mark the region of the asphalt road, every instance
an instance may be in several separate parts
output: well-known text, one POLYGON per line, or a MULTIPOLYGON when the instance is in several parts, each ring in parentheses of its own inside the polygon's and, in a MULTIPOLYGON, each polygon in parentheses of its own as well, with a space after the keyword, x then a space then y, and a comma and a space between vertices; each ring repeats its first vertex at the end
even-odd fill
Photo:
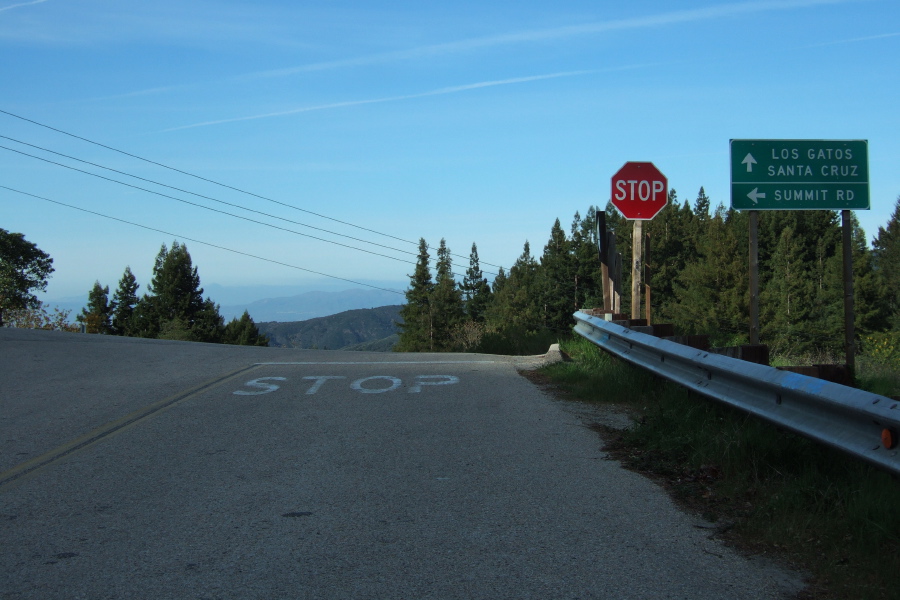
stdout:
POLYGON ((325 598, 752 599, 793 597, 803 585, 800 576, 760 559, 743 558, 711 537, 706 523, 677 509, 656 485, 604 458, 599 437, 585 426, 586 409, 549 397, 516 372, 530 360, 471 354, 391 354, 244 348, 0 328, 0 598, 199 598, 325 598))

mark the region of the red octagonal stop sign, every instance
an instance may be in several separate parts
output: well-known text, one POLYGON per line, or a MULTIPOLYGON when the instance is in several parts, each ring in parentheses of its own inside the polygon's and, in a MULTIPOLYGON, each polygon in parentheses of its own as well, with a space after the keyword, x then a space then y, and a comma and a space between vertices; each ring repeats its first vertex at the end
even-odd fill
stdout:
POLYGON ((611 202, 627 220, 649 220, 656 216, 667 204, 668 197, 666 177, 650 162, 627 162, 612 178, 612 191, 611 202))

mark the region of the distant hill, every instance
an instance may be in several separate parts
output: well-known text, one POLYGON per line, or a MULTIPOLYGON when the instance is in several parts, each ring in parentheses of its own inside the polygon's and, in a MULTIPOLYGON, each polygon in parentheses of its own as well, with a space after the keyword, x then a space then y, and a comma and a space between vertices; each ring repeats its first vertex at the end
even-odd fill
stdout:
POLYGON ((399 337, 396 322, 402 321, 399 315, 401 304, 375 308, 350 310, 329 316, 316 318, 295 322, 265 322, 257 323, 260 332, 268 336, 271 346, 295 348, 336 350, 342 349, 390 351, 399 337))
POLYGON ((293 296, 269 298, 246 303, 221 306, 220 311, 226 322, 235 317, 239 318, 246 309, 255 322, 297 322, 335 314, 343 311, 391 305, 403 300, 403 295, 382 290, 355 288, 341 291, 312 291, 293 296))
MULTIPOLYGON (((277 296, 273 295, 303 289, 297 286, 225 287, 213 284, 205 288, 204 297, 209 297, 220 306, 220 313, 227 324, 232 318, 240 318, 246 309, 255 322, 295 322, 334 314, 342 311, 391 305, 404 301, 403 295, 383 290, 368 288, 355 288, 340 290, 305 290, 291 295, 277 296), (246 301, 242 298, 258 298, 246 301)), ((74 296, 43 300, 47 309, 52 311, 54 307, 71 311, 69 321, 74 323, 75 317, 87 304, 88 300, 86 292, 83 296, 74 296)), ((380 285, 391 290, 394 285, 387 283, 380 285)), ((116 291, 110 290, 110 299, 116 291)), ((395 286, 402 290, 404 286, 395 286)))
POLYGON ((341 350, 350 351, 361 351, 384 352, 391 352, 400 339, 400 335, 396 333, 388 337, 376 340, 345 347, 341 350))

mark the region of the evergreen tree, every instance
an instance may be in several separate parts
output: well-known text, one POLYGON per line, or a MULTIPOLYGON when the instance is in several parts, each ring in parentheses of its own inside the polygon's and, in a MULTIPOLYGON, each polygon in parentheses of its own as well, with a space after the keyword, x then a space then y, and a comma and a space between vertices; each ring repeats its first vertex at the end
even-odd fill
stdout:
POLYGON ((711 204, 710 200, 706 194, 704 188, 701 186, 693 208, 693 213, 695 221, 698 227, 702 228, 708 223, 711 217, 710 212, 711 204))
POLYGON ((679 302, 675 290, 675 285, 687 265, 698 260, 700 253, 698 231, 693 225, 694 216, 687 202, 680 204, 675 189, 670 190, 667 205, 655 218, 645 225, 645 229, 650 239, 650 274, 651 302, 656 320, 673 318, 671 307, 679 302))
POLYGON ((788 227, 782 231, 771 262, 772 267, 771 276, 760 294, 761 338, 777 351, 794 354, 807 352, 817 347, 816 341, 810 332, 808 320, 812 303, 812 283, 808 276, 801 246, 801 239, 795 236, 792 228, 788 227))
MULTIPOLYGON (((852 249, 854 296, 855 328, 857 335, 864 335, 879 331, 883 331, 889 328, 889 312, 885 299, 887 295, 887 289, 883 281, 875 271, 873 253, 869 248, 866 240, 866 236, 857 219, 855 213, 851 213, 852 235, 852 249)), ((840 306, 843 310, 843 301, 840 306)))
POLYGON ((761 211, 759 219, 759 267, 761 331, 762 341, 782 351, 802 354, 815 349, 839 351, 842 345, 843 299, 841 280, 841 229, 836 211, 761 211), (790 248, 791 256, 783 256, 786 243, 790 248), (803 298, 799 305, 796 298, 803 298))
POLYGON ((253 346, 268 346, 269 341, 266 335, 260 333, 258 328, 246 309, 240 319, 234 318, 225 326, 223 336, 223 343, 227 344, 253 346))
POLYGON ((434 350, 443 351, 453 350, 452 335, 457 326, 463 321, 464 315, 462 295, 456 283, 452 270, 452 260, 450 251, 442 237, 437 254, 436 275, 431 302, 433 327, 434 350))
POLYGON ((132 315, 139 300, 137 293, 139 287, 129 265, 127 266, 119 283, 118 288, 113 296, 112 307, 111 332, 117 335, 129 336, 133 335, 132 315))
POLYGON ((95 284, 89 293, 87 306, 83 308, 81 313, 75 317, 77 321, 84 324, 86 333, 99 334, 108 334, 111 330, 111 318, 114 308, 109 302, 108 298, 109 290, 108 286, 101 287, 99 281, 95 281, 95 284))
POLYGON ((571 228, 571 254, 574 272, 574 290, 575 298, 574 309, 603 307, 602 274, 597 237, 597 227, 596 210, 595 206, 590 206, 583 220, 576 211, 571 228))
POLYGON ((510 269, 508 275, 494 294, 494 301, 487 313, 487 320, 495 330, 517 329, 527 333, 540 330, 542 326, 541 312, 539 308, 540 299, 537 286, 538 265, 530 252, 530 244, 526 241, 521 255, 510 269))
MULTIPOLYGON (((853 285, 854 295, 854 325, 857 336, 885 330, 889 327, 889 318, 884 281, 874 267, 874 253, 868 248, 864 231, 860 227, 856 215, 851 212, 853 285)), ((843 275, 843 249, 839 246, 833 255, 825 260, 824 285, 820 286, 816 276, 812 284, 817 287, 813 311, 809 318, 809 326, 815 345, 837 354, 843 350, 845 325, 843 275)))
POLYGON ((791 229, 793 238, 797 241, 798 258, 807 272, 814 273, 821 242, 821 251, 826 256, 840 255, 841 229, 838 212, 833 211, 760 211, 758 236, 759 242, 760 283, 763 288, 766 280, 773 271, 773 261, 779 260, 776 249, 783 231, 787 228, 791 229))
POLYGON ((431 277, 430 266, 430 257, 427 244, 423 238, 419 240, 419 252, 414 272, 410 277, 410 287, 405 293, 407 302, 399 312, 403 322, 398 324, 400 331, 400 339, 395 348, 396 351, 416 352, 434 350, 434 337, 431 301, 434 284, 431 277))
POLYGON ((567 238, 558 218, 552 227, 550 238, 546 245, 541 259, 538 279, 540 308, 544 328, 563 331, 570 330, 573 322, 571 315, 575 310, 577 300, 575 294, 575 271, 570 253, 570 242, 567 238))
POLYGON ((163 245, 156 258, 151 283, 148 287, 150 294, 143 297, 134 309, 135 328, 141 337, 154 337, 205 342, 220 342, 224 325, 218 306, 210 299, 204 299, 197 268, 193 266, 186 246, 175 241, 170 250, 163 245))
POLYGON ((220 306, 208 297, 201 302, 201 308, 188 319, 189 329, 192 339, 197 341, 215 343, 222 343, 222 339, 225 324, 220 312, 220 306))
POLYGON ((499 292, 504 288, 507 281, 508 277, 503 267, 501 266, 498 271, 498 273, 495 278, 491 285, 492 296, 496 297, 499 292))
POLYGON ((900 197, 898 197, 894 211, 885 227, 879 227, 877 235, 873 241, 873 270, 883 283, 886 300, 885 309, 889 316, 890 324, 894 330, 900 330, 900 197))
POLYGON ((491 289, 481 270, 479 258, 476 244, 473 242, 470 255, 470 262, 461 286, 465 311, 468 318, 475 322, 483 322, 485 312, 492 299, 491 289))
POLYGON ((709 221, 703 235, 695 240, 696 248, 696 257, 688 262, 678 274, 673 288, 675 297, 668 307, 668 313, 679 330, 689 333, 715 333, 715 343, 726 344, 743 337, 747 330, 747 307, 748 273, 745 255, 741 250, 742 242, 731 223, 736 214, 720 205, 709 221))

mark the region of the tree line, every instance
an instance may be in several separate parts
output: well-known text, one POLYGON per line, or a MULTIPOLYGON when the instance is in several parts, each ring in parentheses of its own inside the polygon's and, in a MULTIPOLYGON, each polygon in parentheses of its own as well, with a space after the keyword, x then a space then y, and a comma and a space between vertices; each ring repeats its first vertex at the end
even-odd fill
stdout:
MULTIPOLYGON (((513 265, 489 282, 480 267, 477 247, 473 242, 468 267, 462 277, 455 276, 450 251, 441 239, 432 276, 430 247, 422 238, 401 315, 399 351, 473 351, 507 353, 542 353, 550 342, 571 332, 573 311, 602 306, 602 287, 595 207, 590 206, 583 217, 577 211, 567 232, 556 218, 540 256, 533 256, 528 240, 513 265)), ((702 187, 693 203, 680 200, 673 188, 667 206, 644 227, 651 246, 650 277, 653 321, 673 323, 680 333, 710 333, 714 345, 734 345, 748 342, 749 285, 748 252, 749 214, 718 206, 714 210, 702 187)), ((759 211, 760 338, 778 353, 800 354, 814 352, 839 353, 843 343, 843 283, 839 213, 832 211, 759 211)), ((199 275, 185 246, 176 242, 158 252, 146 294, 138 298, 139 286, 128 266, 111 298, 107 287, 95 281, 86 307, 77 318, 91 332, 140 337, 266 346, 267 342, 247 313, 225 325, 217 304, 203 296, 199 275)), ((879 228, 870 245, 853 215, 852 244, 856 333, 863 342, 872 343, 900 359, 900 197, 887 224, 879 228)), ((0 229, 0 326, 11 314, 17 323, 67 328, 65 314, 46 315, 33 291, 46 289, 53 259, 19 234, 0 229)), ((631 254, 631 225, 608 203, 605 209, 607 225, 615 233, 618 248, 628 265, 631 254)), ((630 269, 624 268, 622 306, 630 306, 630 269)))
POLYGON ((225 324, 218 305, 209 298, 204 298, 197 267, 193 263, 186 246, 175 241, 169 249, 164 243, 156 257, 147 293, 138 297, 139 284, 128 265, 125 270, 116 290, 110 299, 108 286, 103 286, 97 281, 89 292, 87 305, 75 319, 83 324, 87 332, 145 338, 261 346, 269 345, 267 337, 261 334, 246 310, 240 319, 235 318, 225 324))
MULTIPOLYGON (((570 334, 576 309, 602 307, 602 278, 596 227, 596 210, 592 205, 582 217, 577 211, 567 232, 557 218, 541 254, 533 257, 528 241, 514 264, 489 284, 480 268, 476 244, 472 246, 469 267, 459 283, 454 279, 450 252, 442 239, 438 248, 435 277, 431 278, 429 246, 420 239, 417 264, 407 292, 398 351, 489 351, 498 346, 507 352, 522 347, 538 349, 547 340, 570 334)), ((643 227, 652 249, 649 260, 652 320, 673 323, 681 334, 710 334, 714 345, 735 345, 749 342, 749 214, 718 205, 714 209, 702 186, 694 202, 681 201, 673 188, 667 206, 643 227)), ((840 215, 834 211, 759 211, 760 338, 778 354, 840 353, 843 342, 843 295, 840 215)), ((900 198, 888 223, 879 229, 870 246, 854 214, 852 238, 856 333, 866 339, 888 332, 900 333, 900 198)), ((616 233, 616 244, 624 259, 622 306, 630 306, 632 225, 609 204, 605 208, 607 227, 616 233)))
MULTIPOLYGON (((175 340, 262 346, 268 345, 267 337, 261 334, 248 312, 226 324, 219 311, 219 306, 208 297, 204 299, 197 267, 193 263, 186 246, 175 241, 169 249, 163 244, 155 260, 151 281, 144 296, 138 296, 139 283, 127 265, 117 289, 110 299, 109 288, 96 281, 88 296, 88 302, 76 319, 88 333, 175 340)), ((77 331, 68 321, 69 311, 56 310, 51 316, 33 292, 46 290, 49 276, 53 273, 53 259, 21 234, 0 229, 0 325, 77 331)))

